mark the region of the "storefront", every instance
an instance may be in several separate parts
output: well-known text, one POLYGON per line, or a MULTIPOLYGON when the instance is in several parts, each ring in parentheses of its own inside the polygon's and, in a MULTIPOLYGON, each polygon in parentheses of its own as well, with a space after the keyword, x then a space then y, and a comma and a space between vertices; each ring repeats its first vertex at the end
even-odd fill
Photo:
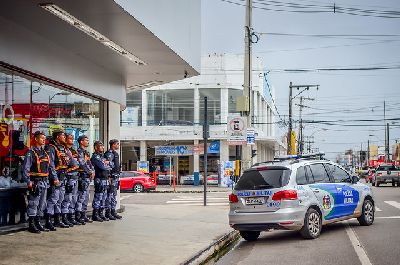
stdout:
MULTIPOLYGON (((32 136, 35 131, 42 131, 49 136, 56 129, 61 129, 74 135, 75 139, 84 134, 88 136, 91 141, 102 139, 100 128, 103 123, 101 117, 101 101, 92 97, 82 95, 74 91, 63 88, 51 83, 47 80, 43 80, 29 76, 24 73, 3 68, 0 68, 0 198, 0 227, 24 220, 26 184, 22 182, 22 166, 25 154, 32 144, 32 136)), ((92 144, 88 150, 92 151, 92 144)))

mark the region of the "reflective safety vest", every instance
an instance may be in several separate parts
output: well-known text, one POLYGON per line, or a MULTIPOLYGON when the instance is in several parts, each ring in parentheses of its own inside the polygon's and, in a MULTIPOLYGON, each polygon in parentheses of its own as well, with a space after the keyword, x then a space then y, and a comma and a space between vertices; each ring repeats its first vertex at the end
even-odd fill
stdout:
POLYGON ((76 166, 69 166, 66 171, 68 172, 72 172, 78 170, 79 168, 79 163, 78 158, 79 160, 79 155, 77 151, 75 149, 71 148, 66 148, 67 152, 69 152, 73 159, 74 159, 78 162, 76 166))
POLYGON ((50 158, 48 154, 44 149, 42 153, 39 153, 33 149, 31 149, 31 150, 35 157, 36 158, 32 160, 32 164, 30 170, 29 176, 36 177, 47 177, 49 176, 50 158))
POLYGON ((51 146, 55 149, 56 153, 55 161, 54 162, 56 171, 57 170, 64 169, 68 168, 68 165, 66 152, 65 148, 60 149, 56 146, 52 144, 48 144, 51 146))

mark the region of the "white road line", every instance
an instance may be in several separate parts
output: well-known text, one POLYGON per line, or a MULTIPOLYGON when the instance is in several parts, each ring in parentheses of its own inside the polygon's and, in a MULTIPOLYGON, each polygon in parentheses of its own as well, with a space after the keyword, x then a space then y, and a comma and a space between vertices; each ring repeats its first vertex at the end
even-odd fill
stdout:
POLYGON ((377 219, 400 219, 400 216, 389 216, 387 217, 374 217, 377 219))
MULTIPOLYGON (((196 201, 199 200, 197 201, 202 201, 205 199, 203 198, 175 198, 170 200, 175 201, 182 201, 191 200, 196 201)), ((208 198, 207 196, 207 200, 219 200, 228 201, 228 198, 208 198)))
POLYGON ((386 203, 390 205, 399 209, 400 209, 400 203, 395 201, 383 201, 386 203))
POLYGON ((375 207, 375 211, 379 212, 383 211, 381 209, 376 206, 375 207))
POLYGON ((127 199, 133 196, 134 195, 124 195, 126 196, 121 196, 120 199, 121 200, 127 199))
POLYGON ((346 222, 346 232, 349 237, 353 247, 362 265, 372 265, 372 264, 367 255, 367 254, 359 241, 353 229, 349 226, 348 222, 346 222))
MULTIPOLYGON (((197 201, 168 201, 165 203, 170 204, 179 205, 192 206, 199 205, 203 205, 203 202, 197 201)), ((214 206, 225 206, 229 205, 229 203, 213 202, 208 202, 207 200, 207 205, 214 206)))

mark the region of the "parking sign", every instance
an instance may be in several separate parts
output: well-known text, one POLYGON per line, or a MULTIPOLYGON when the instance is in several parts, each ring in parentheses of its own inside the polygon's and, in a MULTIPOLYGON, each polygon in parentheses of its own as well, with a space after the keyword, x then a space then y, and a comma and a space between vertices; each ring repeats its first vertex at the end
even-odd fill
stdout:
POLYGON ((227 140, 229 145, 242 145, 247 143, 247 126, 246 122, 244 118, 239 116, 229 116, 228 119, 227 129, 228 133, 228 138, 227 140))

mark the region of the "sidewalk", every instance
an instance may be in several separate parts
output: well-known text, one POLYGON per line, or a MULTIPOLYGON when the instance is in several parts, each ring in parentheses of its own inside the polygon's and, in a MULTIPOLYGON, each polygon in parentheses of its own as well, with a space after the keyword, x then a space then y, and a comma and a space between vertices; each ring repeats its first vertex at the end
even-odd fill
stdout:
MULTIPOLYGON (((141 264, 182 264, 209 247, 218 239, 232 231, 228 224, 228 212, 229 206, 193 206, 168 204, 162 205, 124 204, 125 209, 122 220, 99 223, 94 223, 67 229, 59 229, 55 232, 43 233, 39 235, 33 234, 26 231, 0 236, 0 264, 141 264)), ((187 186, 187 188, 179 187, 183 192, 198 192, 202 187, 187 186)), ((215 192, 220 191, 222 196, 226 195, 229 189, 215 187, 209 189, 215 192)), ((171 192, 171 187, 160 187, 158 191, 171 192)), ((146 196, 151 196, 151 194, 142 194, 146 196)))
MULTIPOLYGON (((202 185, 197 186, 189 185, 176 185, 175 190, 178 193, 202 193, 204 190, 204 186, 202 185)), ((232 188, 230 187, 219 187, 215 185, 207 185, 207 191, 210 192, 228 192, 232 190, 232 188)), ((171 186, 167 185, 157 185, 156 191, 154 192, 161 192, 159 193, 166 192, 174 192, 174 188, 171 184, 171 186)))

